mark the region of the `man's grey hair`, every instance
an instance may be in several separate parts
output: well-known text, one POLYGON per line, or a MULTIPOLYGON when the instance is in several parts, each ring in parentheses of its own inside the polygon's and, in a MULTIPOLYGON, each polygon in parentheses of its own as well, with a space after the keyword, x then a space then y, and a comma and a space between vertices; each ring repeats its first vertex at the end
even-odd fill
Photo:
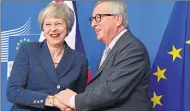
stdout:
POLYGON ((65 21, 68 33, 71 32, 74 22, 75 18, 74 17, 74 13, 72 9, 70 8, 65 4, 59 4, 52 2, 51 3, 47 5, 47 7, 41 10, 38 17, 38 22, 41 29, 43 30, 43 26, 44 20, 46 17, 53 17, 60 18, 64 21, 65 21))
POLYGON ((107 9, 111 12, 109 13, 112 14, 121 15, 123 19, 122 25, 127 28, 128 28, 128 21, 127 6, 122 1, 118 0, 102 0, 98 1, 95 5, 95 7, 100 4, 106 2, 107 2, 111 5, 109 5, 109 9, 107 9))

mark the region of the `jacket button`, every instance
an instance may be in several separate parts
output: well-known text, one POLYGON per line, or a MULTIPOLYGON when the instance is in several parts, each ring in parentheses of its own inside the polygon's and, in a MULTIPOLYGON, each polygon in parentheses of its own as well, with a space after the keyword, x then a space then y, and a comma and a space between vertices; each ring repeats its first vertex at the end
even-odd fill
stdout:
POLYGON ((57 85, 57 89, 60 89, 60 85, 57 85))

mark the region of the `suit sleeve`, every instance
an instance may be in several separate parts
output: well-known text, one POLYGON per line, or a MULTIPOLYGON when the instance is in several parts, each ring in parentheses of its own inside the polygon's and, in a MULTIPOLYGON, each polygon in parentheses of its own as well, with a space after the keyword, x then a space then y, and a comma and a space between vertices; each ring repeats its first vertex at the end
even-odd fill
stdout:
POLYGON ((141 45, 135 42, 132 42, 122 49, 122 50, 118 51, 114 61, 113 65, 109 72, 108 72, 110 76, 106 79, 104 83, 99 85, 93 89, 87 92, 86 92, 76 95, 75 99, 76 109, 79 110, 90 110, 102 108, 107 106, 111 106, 118 102, 123 100, 126 99, 135 88, 142 80, 144 75, 145 76, 149 74, 150 67, 149 60, 149 58, 146 49, 141 45))
POLYGON ((44 103, 47 96, 47 94, 39 92, 37 92, 25 89, 25 87, 27 84, 27 79, 29 75, 29 51, 28 49, 29 45, 24 43, 22 44, 18 52, 12 68, 11 74, 8 81, 7 92, 7 99, 11 102, 17 104, 25 105, 37 108, 44 108, 44 103), (35 100, 37 101, 34 101, 35 100), (37 102, 38 101, 40 102, 37 102))
POLYGON ((82 60, 84 60, 82 69, 80 75, 79 79, 77 80, 76 93, 80 93, 84 92, 87 85, 88 73, 88 62, 86 57, 84 57, 84 59, 82 60))

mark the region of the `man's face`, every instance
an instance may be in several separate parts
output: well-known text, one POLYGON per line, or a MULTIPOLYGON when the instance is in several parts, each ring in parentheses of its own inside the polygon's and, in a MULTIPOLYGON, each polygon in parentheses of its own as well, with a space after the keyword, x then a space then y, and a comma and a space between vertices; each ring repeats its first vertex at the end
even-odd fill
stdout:
POLYGON ((93 19, 91 25, 92 27, 95 31, 97 35, 97 39, 105 43, 109 42, 112 37, 116 35, 115 34, 117 30, 117 28, 115 20, 115 16, 100 15, 103 14, 111 14, 108 9, 109 9, 109 3, 105 2, 98 4, 94 9, 92 17, 95 17, 100 20, 95 21, 97 20, 93 19))

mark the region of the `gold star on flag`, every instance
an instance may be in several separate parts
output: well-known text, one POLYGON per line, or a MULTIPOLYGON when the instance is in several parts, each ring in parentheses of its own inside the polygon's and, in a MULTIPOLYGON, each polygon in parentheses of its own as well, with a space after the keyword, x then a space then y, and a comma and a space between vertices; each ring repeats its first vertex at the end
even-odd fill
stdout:
POLYGON ((154 73, 155 76, 157 76, 157 80, 159 80, 156 82, 159 82, 161 78, 164 79, 166 79, 165 74, 166 69, 161 70, 159 66, 157 66, 157 72, 154 73))
POLYGON ((174 61, 177 57, 182 59, 182 58, 180 54, 180 50, 181 52, 182 48, 178 49, 176 49, 174 45, 172 47, 172 51, 171 51, 167 53, 173 56, 173 63, 174 61))
POLYGON ((151 100, 153 103, 153 107, 154 109, 157 104, 161 106, 163 106, 161 102, 160 103, 160 99, 161 99, 163 95, 157 96, 155 92, 154 91, 153 98, 152 96, 151 100))
POLYGON ((190 44, 190 40, 189 40, 185 42, 188 44, 190 44))

